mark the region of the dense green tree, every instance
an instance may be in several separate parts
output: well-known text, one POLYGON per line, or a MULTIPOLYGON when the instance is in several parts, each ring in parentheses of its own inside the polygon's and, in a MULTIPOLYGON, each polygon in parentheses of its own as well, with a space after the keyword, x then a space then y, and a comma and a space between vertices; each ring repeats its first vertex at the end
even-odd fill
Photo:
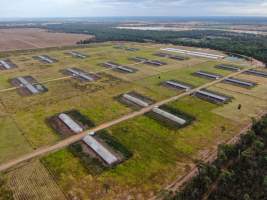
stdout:
POLYGON ((182 200, 202 199, 202 197, 208 194, 208 200, 261 200, 266 199, 267 193, 267 137, 265 137, 265 132, 267 128, 267 116, 265 116, 259 121, 254 123, 252 130, 242 137, 240 142, 235 145, 221 145, 218 155, 218 159, 213 163, 209 165, 201 163, 199 175, 192 180, 181 192, 177 193, 173 199, 182 200))
POLYGON ((249 34, 232 32, 215 30, 194 30, 175 32, 177 31, 161 31, 139 30, 135 30, 117 29, 118 23, 66 23, 62 24, 50 24, 45 27, 52 31, 58 31, 74 33, 80 33, 94 35, 96 38, 80 41, 81 44, 85 44, 93 42, 114 41, 123 41, 146 42, 169 43, 188 46, 192 46, 215 49, 227 52, 231 55, 237 56, 242 55, 248 56, 248 61, 252 57, 267 63, 267 37, 261 35, 249 34))

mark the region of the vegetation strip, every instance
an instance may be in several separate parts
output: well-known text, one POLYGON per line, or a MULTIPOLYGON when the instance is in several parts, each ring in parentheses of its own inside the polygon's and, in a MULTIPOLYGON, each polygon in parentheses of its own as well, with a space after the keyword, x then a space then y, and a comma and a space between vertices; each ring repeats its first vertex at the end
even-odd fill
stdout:
POLYGON ((267 47, 266 36, 262 35, 247 34, 243 34, 219 30, 189 30, 177 32, 175 31, 139 30, 115 29, 119 24, 115 23, 107 23, 109 22, 101 24, 86 24, 75 26, 71 23, 67 23, 59 25, 55 24, 50 24, 46 26, 47 29, 55 31, 60 31, 72 33, 82 33, 86 32, 90 35, 94 35, 95 37, 93 41, 89 39, 80 42, 80 44, 88 44, 94 42, 119 41, 145 42, 149 40, 159 43, 165 43, 192 47, 193 46, 203 48, 202 47, 224 51, 228 54, 249 60, 255 58, 267 64, 266 47, 267 47))

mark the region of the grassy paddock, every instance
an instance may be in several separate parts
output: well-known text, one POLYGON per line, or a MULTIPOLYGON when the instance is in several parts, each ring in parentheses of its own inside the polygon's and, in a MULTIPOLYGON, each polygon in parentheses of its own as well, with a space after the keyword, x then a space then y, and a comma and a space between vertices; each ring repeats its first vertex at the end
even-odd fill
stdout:
MULTIPOLYGON (((161 86, 162 82, 168 80, 178 80, 192 85, 196 87, 209 82, 210 80, 192 76, 193 72, 200 70, 226 75, 230 73, 213 67, 220 62, 204 59, 194 58, 184 61, 177 61, 169 59, 155 57, 153 54, 166 45, 127 43, 128 47, 138 47, 141 51, 131 52, 115 49, 112 42, 101 45, 92 45, 85 48, 75 48, 75 50, 91 56, 85 59, 77 59, 65 54, 67 49, 51 49, 25 52, 18 55, 10 55, 10 59, 16 63, 19 68, 9 71, 0 71, 0 89, 10 87, 7 79, 23 75, 31 75, 39 81, 44 81, 65 76, 58 71, 68 67, 75 67, 92 72, 106 70, 98 64, 111 60, 128 66, 135 64, 127 58, 134 56, 141 56, 164 61, 169 65, 156 68, 156 67, 141 64, 130 66, 139 70, 134 74, 123 74, 113 71, 106 71, 99 74, 102 78, 93 83, 82 83, 77 80, 69 79, 43 83, 48 89, 47 93, 29 97, 20 97, 15 90, 0 94, 0 99, 6 111, 0 113, 0 162, 32 150, 30 146, 36 148, 53 144, 61 139, 45 122, 48 118, 58 113, 76 109, 84 116, 94 121, 98 125, 132 112, 130 108, 120 103, 114 98, 124 93, 135 91, 154 100, 159 101, 178 94, 178 91, 161 86), (33 55, 47 54, 60 61, 49 66, 32 59, 33 55)), ((193 97, 186 97, 167 105, 172 110, 178 110, 195 118, 190 125, 180 129, 173 130, 146 116, 141 116, 119 124, 109 129, 108 134, 98 133, 101 138, 108 141, 110 145, 120 150, 129 159, 114 168, 102 168, 94 160, 90 160, 86 164, 67 148, 61 150, 44 157, 42 161, 66 196, 71 199, 128 199, 147 199, 172 181, 188 172, 193 161, 203 156, 203 151, 206 155, 211 151, 221 142, 231 138, 241 127, 238 119, 250 116, 250 103, 258 104, 257 110, 265 108, 263 101, 255 101, 245 95, 240 96, 236 92, 230 95, 235 97, 234 102, 220 107, 193 97), (235 119, 233 123, 233 108, 241 101, 249 107, 240 115, 234 115, 235 119)), ((24 171, 29 174, 29 169, 21 168, 18 177, 24 177, 20 180, 26 180, 27 176, 23 176, 24 171)), ((27 181, 17 183, 21 183, 20 192, 28 185, 27 181)), ((36 184, 34 190, 42 189, 42 185, 36 184)), ((220 92, 225 91, 217 88, 220 92)), ((259 92, 264 90, 264 86, 259 92)), ((48 194, 52 191, 48 190, 48 194)))
POLYGON ((19 156, 29 152, 31 151, 31 147, 30 146, 23 136, 23 132, 20 131, 14 122, 10 117, 0 117, 0 153, 0 162, 4 162, 8 160, 13 159, 19 156))
POLYGON ((249 121, 250 121, 252 117, 255 117, 262 113, 267 107, 267 101, 263 99, 248 95, 241 92, 237 92, 229 90, 230 89, 225 89, 225 87, 219 87, 213 86, 211 89, 233 97, 232 101, 228 104, 227 104, 222 107, 215 109, 214 112, 215 113, 231 120, 233 120, 240 123, 245 124, 249 121), (240 110, 238 110, 239 103, 242 106, 240 110))
POLYGON ((192 163, 192 159, 199 157, 199 153, 204 150, 211 151, 218 143, 226 140, 233 136, 239 128, 239 124, 230 121, 212 113, 213 109, 217 108, 217 106, 193 97, 187 97, 179 101, 167 105, 187 113, 191 113, 196 119, 190 126, 177 130, 172 130, 161 125, 155 121, 147 117, 143 116, 117 125, 110 129, 110 132, 117 141, 122 144, 134 154, 130 159, 119 165, 115 168, 106 170, 99 174, 95 174, 88 172, 80 162, 78 158, 69 153, 67 149, 51 154, 44 158, 46 165, 49 169, 54 170, 59 184, 63 187, 64 191, 74 190, 74 188, 79 186, 75 184, 71 186, 65 182, 65 177, 75 177, 75 180, 81 179, 88 181, 89 176, 88 188, 84 191, 84 195, 88 195, 92 198, 108 199, 108 197, 117 198, 121 198, 130 193, 133 197, 142 196, 142 198, 147 198, 154 192, 159 191, 162 186, 166 184, 178 176, 182 176, 192 163), (103 191, 99 197, 97 192, 92 192, 93 188, 91 186, 93 182, 98 191, 103 191), (109 189, 105 192, 107 184, 109 189), (75 163, 75 168, 72 164, 75 163))

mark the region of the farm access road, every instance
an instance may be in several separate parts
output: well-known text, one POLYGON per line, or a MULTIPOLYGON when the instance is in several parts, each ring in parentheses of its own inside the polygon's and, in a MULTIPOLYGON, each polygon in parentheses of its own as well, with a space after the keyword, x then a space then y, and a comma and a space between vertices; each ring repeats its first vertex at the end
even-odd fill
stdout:
POLYGON ((80 133, 76 135, 70 137, 66 139, 62 140, 55 144, 50 146, 40 148, 32 152, 10 161, 5 162, 0 165, 0 172, 4 171, 19 164, 30 160, 34 158, 42 156, 52 152, 54 152, 76 142, 80 140, 84 137, 89 133, 92 132, 97 132, 106 129, 122 122, 142 115, 150 111, 156 106, 161 106, 168 103, 175 101, 183 97, 190 95, 199 90, 202 89, 209 87, 226 79, 227 78, 238 75, 250 69, 257 68, 254 66, 234 73, 232 73, 220 79, 210 82, 199 87, 195 88, 183 93, 156 103, 148 107, 146 107, 138 111, 133 112, 123 116, 119 118, 102 124, 98 126, 80 133))

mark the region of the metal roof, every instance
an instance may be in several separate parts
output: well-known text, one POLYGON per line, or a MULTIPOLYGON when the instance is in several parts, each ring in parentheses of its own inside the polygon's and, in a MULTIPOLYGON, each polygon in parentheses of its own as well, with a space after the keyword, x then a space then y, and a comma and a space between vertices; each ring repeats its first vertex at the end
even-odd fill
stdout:
POLYGON ((35 94, 39 93, 39 90, 37 89, 23 77, 19 77, 15 78, 23 85, 23 87, 27 88, 31 93, 35 94))
POLYGON ((104 64, 112 68, 114 68, 118 67, 118 65, 110 62, 108 62, 104 63, 104 64))
POLYGON ((164 49, 160 49, 164 51, 175 52, 189 55, 201 57, 213 59, 217 59, 225 57, 220 55, 214 54, 213 54, 202 52, 190 51, 181 49, 173 48, 162 48, 164 49))
POLYGON ((211 92, 200 90, 195 93, 199 94, 209 97, 216 99, 223 102, 227 101, 229 98, 227 97, 222 96, 215 94, 211 92))
POLYGON ((97 155, 101 157, 108 165, 111 165, 119 161, 117 157, 114 155, 103 145, 92 136, 90 135, 88 135, 84 137, 83 140, 93 151, 97 153, 97 155))
POLYGON ((231 65, 219 64, 221 65, 217 65, 216 67, 222 69, 233 71, 240 71, 241 69, 239 67, 231 65))
POLYGON ((175 81, 167 81, 164 83, 166 83, 171 86, 177 88, 183 89, 187 90, 187 91, 191 89, 191 87, 177 82, 175 81))
POLYGON ((134 71, 134 70, 127 67, 122 66, 118 66, 114 69, 120 69, 118 70, 124 71, 129 73, 133 73, 134 71))
POLYGON ((41 55, 37 57, 44 61, 51 64, 55 62, 47 56, 46 56, 41 55))
POLYGON ((125 72, 132 73, 134 72, 134 70, 125 66, 122 66, 115 63, 107 62, 103 64, 105 65, 112 68, 113 69, 117 69, 125 72))
POLYGON ((222 77, 221 75, 218 75, 205 72, 201 71, 199 71, 195 73, 202 76, 210 77, 208 78, 218 79, 222 77))
POLYGON ((9 69, 12 67, 9 65, 10 64, 3 60, 0 60, 0 63, 4 68, 9 69))
POLYGON ((127 100, 132 102, 142 107, 147 107, 150 105, 148 103, 136 97, 132 96, 128 94, 124 94, 123 97, 124 98, 127 100))
POLYGON ((172 59, 181 60, 185 60, 185 57, 179 56, 180 55, 176 55, 165 53, 160 52, 155 54, 153 54, 160 57, 164 57, 172 59))
POLYGON ((226 78, 225 81, 228 82, 234 83, 240 85, 251 87, 256 85, 254 84, 256 83, 244 81, 239 79, 231 78, 226 78))
POLYGON ((60 113, 62 114, 58 115, 58 118, 67 126, 69 126, 67 127, 71 129, 69 130, 71 130, 75 133, 79 133, 83 131, 83 128, 72 119, 71 117, 64 113, 60 113))
POLYGON ((77 57, 82 58, 86 58, 86 56, 78 52, 72 51, 70 51, 70 54, 77 57))
POLYGON ((141 62, 148 61, 149 59, 142 57, 134 57, 133 59, 139 60, 141 62))
POLYGON ((147 64, 158 65, 163 65, 166 64, 160 61, 153 60, 149 60, 145 62, 149 63, 147 64))
POLYGON ((267 77, 267 72, 263 71, 256 70, 252 69, 248 70, 244 73, 256 75, 260 76, 267 77))
POLYGON ((78 76, 86 80, 90 81, 94 81, 94 78, 84 73, 73 68, 67 68, 66 70, 71 73, 75 76, 78 76))
POLYGON ((163 110, 157 107, 155 107, 151 110, 154 112, 174 122, 179 124, 180 125, 184 125, 186 122, 187 121, 183 119, 170 113, 163 110))

